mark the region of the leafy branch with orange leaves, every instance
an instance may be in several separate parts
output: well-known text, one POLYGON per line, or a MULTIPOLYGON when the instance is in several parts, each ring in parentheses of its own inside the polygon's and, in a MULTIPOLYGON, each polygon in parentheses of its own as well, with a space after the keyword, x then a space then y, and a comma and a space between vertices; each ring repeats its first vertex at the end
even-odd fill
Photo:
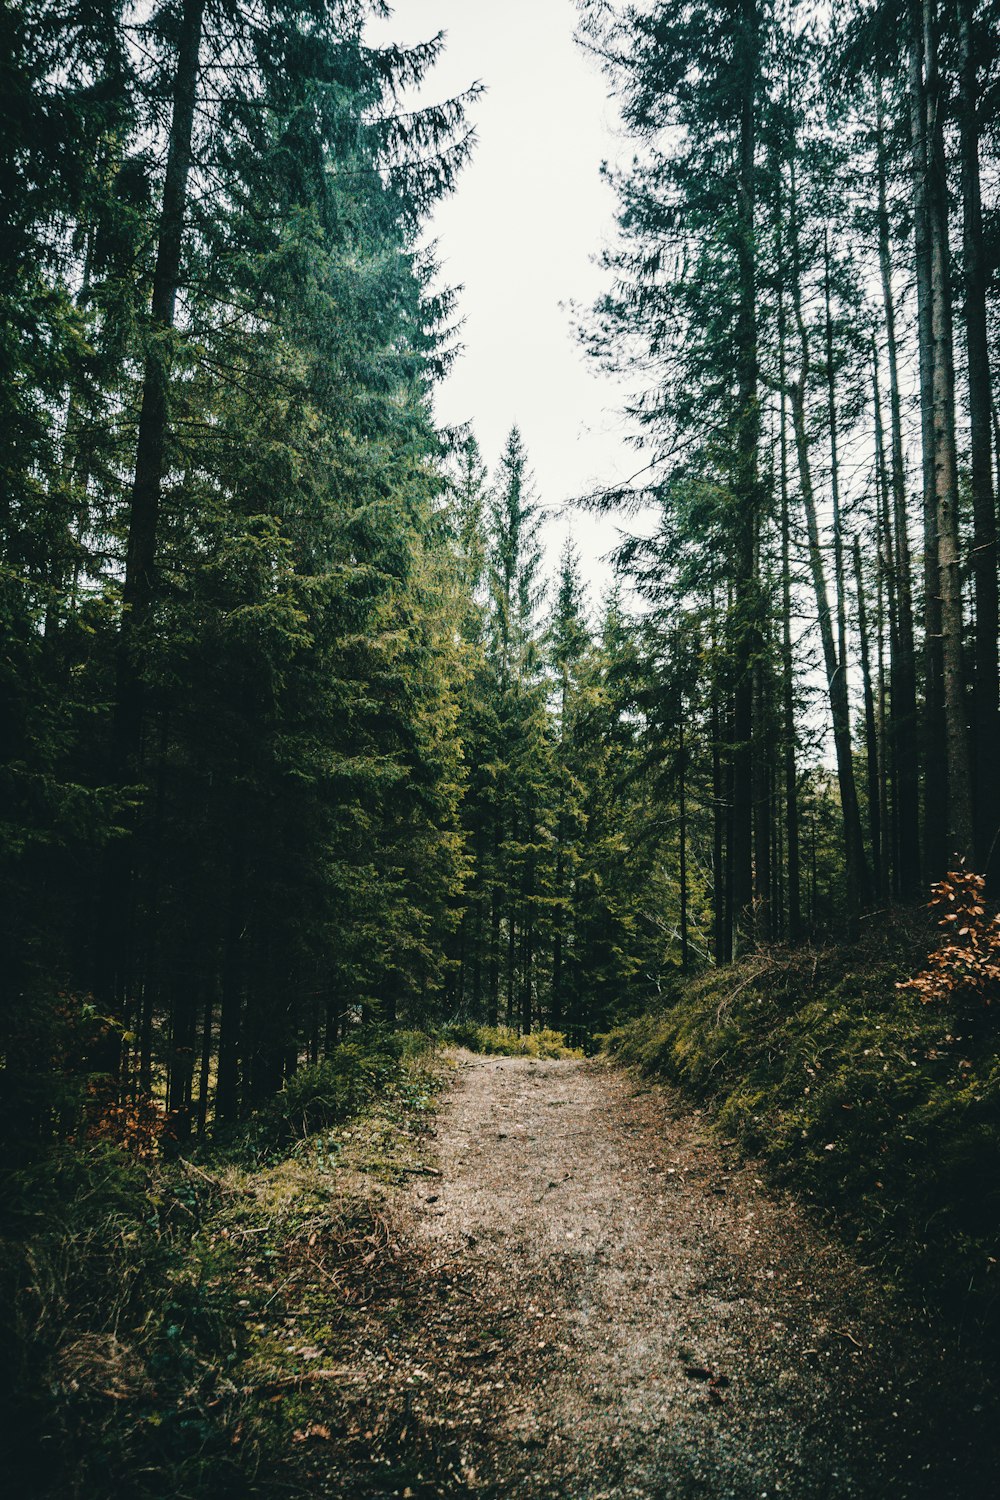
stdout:
POLYGON ((929 907, 938 917, 938 924, 946 934, 944 942, 928 956, 927 966, 913 978, 899 983, 898 988, 914 991, 924 1003, 936 1003, 964 1010, 1000 1003, 1000 914, 989 915, 985 892, 985 876, 966 869, 963 863, 933 886, 929 907))

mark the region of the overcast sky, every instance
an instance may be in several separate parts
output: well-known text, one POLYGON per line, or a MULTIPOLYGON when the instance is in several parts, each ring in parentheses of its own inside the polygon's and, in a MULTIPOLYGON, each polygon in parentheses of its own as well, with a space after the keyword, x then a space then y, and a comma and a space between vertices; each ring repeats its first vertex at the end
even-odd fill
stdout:
MULTIPOLYGON (((492 470, 512 422, 521 428, 543 505, 560 512, 567 498, 630 475, 640 464, 626 444, 620 416, 621 390, 582 352, 573 335, 569 302, 591 303, 604 282, 593 258, 613 234, 613 195, 598 173, 602 159, 615 159, 623 149, 605 80, 594 62, 574 43, 575 0, 398 0, 392 19, 372 28, 372 40, 411 43, 446 31, 446 53, 425 87, 425 100, 452 96, 479 79, 488 91, 471 111, 479 142, 454 195, 439 207, 432 224, 446 284, 460 286, 463 353, 437 395, 437 417, 446 424, 470 421, 492 470)), ((617 526, 577 512, 551 520, 545 533, 550 559, 557 555, 571 530, 596 594, 610 575, 600 558, 616 541, 617 526)))

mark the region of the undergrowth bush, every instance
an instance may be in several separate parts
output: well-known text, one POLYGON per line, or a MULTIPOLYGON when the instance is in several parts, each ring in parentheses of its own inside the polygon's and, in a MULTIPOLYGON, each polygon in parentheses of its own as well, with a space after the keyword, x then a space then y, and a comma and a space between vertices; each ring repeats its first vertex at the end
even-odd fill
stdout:
POLYGON ((8 1428, 0 1467, 18 1495, 76 1494, 97 1500, 113 1494, 125 1475, 136 1500, 168 1492, 200 1495, 209 1469, 213 1472, 212 1494, 237 1495, 243 1483, 228 1436, 236 1390, 226 1379, 238 1353, 238 1320, 200 1229, 216 1198, 210 1183, 179 1166, 147 1165, 102 1142, 58 1149, 3 1180, 4 1233, 0 1245, 0 1422, 8 1428))
MULTIPOLYGON (((420 1060, 431 1044, 423 1033, 367 1031, 340 1045, 327 1060, 297 1072, 277 1099, 219 1143, 205 1143, 196 1160, 163 1160, 146 1151, 144 1135, 83 1136, 0 1166, 0 1474, 18 1497, 153 1500, 180 1494, 195 1500, 234 1500, 272 1492, 264 1482, 281 1417, 273 1406, 252 1403, 246 1382, 251 1340, 242 1293, 248 1278, 264 1287, 266 1306, 288 1228, 277 1209, 274 1184, 292 1173, 291 1211, 331 1216, 329 1192, 310 1205, 308 1156, 289 1148, 296 1138, 336 1127, 371 1109, 390 1135, 406 1112, 430 1107, 430 1073, 420 1060)), ((336 1161, 326 1137, 325 1161, 336 1161)))
POLYGON ((514 1056, 541 1059, 559 1059, 579 1058, 584 1055, 580 1049, 568 1046, 564 1033, 549 1029, 522 1034, 507 1026, 492 1027, 471 1022, 460 1022, 449 1025, 443 1033, 443 1040, 481 1054, 514 1056))
POLYGON ((431 1039, 423 1032, 370 1030, 361 1032, 338 1045, 325 1059, 301 1068, 286 1081, 284 1088, 257 1113, 249 1129, 242 1131, 241 1143, 254 1149, 259 1157, 359 1114, 377 1099, 405 1085, 409 1075, 408 1064, 431 1048, 431 1039))
POLYGON ((605 1051, 650 1073, 673 1081, 714 1110, 720 1129, 765 1163, 773 1178, 834 1211, 845 1229, 860 1239, 889 1275, 958 1305, 971 1296, 979 1316, 996 1319, 1000 1240, 1000 1057, 990 1012, 971 1016, 965 996, 931 1006, 906 977, 927 967, 927 923, 898 917, 857 947, 767 952, 689 982, 671 1008, 620 1027, 604 1038, 605 1051))
POLYGON ((945 935, 919 974, 900 984, 899 988, 912 990, 924 1003, 944 1005, 954 1011, 974 1011, 1000 1002, 1000 916, 987 912, 984 875, 966 870, 963 866, 934 885, 930 907, 945 935))

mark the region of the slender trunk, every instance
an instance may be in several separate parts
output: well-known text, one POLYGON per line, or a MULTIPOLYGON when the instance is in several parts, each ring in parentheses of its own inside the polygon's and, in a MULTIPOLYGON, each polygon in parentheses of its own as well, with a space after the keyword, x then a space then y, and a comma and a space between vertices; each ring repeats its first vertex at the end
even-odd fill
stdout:
POLYGON ((739 301, 736 325, 737 432, 735 478, 735 657, 732 756, 733 795, 732 810, 732 871, 734 948, 737 952, 752 931, 753 879, 753 793, 754 690, 753 665, 759 650, 759 600, 755 567, 759 521, 758 464, 759 426, 755 232, 757 98, 760 38, 757 0, 741 0, 739 47, 742 56, 739 138, 739 176, 737 190, 737 250, 739 301))
POLYGON ((810 371, 810 351, 802 309, 798 245, 797 202, 793 160, 790 184, 791 291, 801 356, 799 376, 789 386, 801 495, 807 525, 808 549, 827 678, 834 737, 843 822, 848 923, 852 933, 859 929, 860 911, 870 904, 871 886, 862 833, 853 764, 849 702, 846 678, 838 653, 826 582, 810 460, 806 410, 806 393, 810 371))
MULTIPOLYGON (((754 697, 754 729, 752 763, 754 815, 754 850, 755 933, 759 941, 767 943, 773 935, 773 914, 771 896, 771 825, 770 788, 771 722, 769 695, 769 676, 766 661, 770 660, 769 644, 761 641, 761 648, 755 654, 753 669, 754 697)), ((760 572, 758 560, 757 567, 758 577, 760 572)))
POLYGON ((976 628, 975 636, 976 862, 979 869, 986 871, 1000 827, 1000 719, 998 715, 998 632, 997 537, 991 430, 992 397, 987 328, 987 271, 984 247, 980 182, 978 106, 979 88, 975 41, 973 0, 958 0, 961 65, 961 171, 966 343, 967 347, 973 535, 972 569, 974 584, 976 628))
MULTIPOLYGON (((243 1042, 243 1013, 245 918, 245 854, 242 833, 238 833, 231 858, 223 957, 215 1112, 216 1120, 233 1121, 239 1113, 239 1065, 243 1042)), ((328 1025, 327 1045, 329 1049, 330 1038, 328 1025)))
POLYGON ((152 602, 161 488, 165 462, 172 333, 180 280, 181 258, 205 0, 183 0, 178 39, 171 119, 150 310, 150 341, 145 363, 133 483, 130 500, 116 705, 116 745, 121 770, 128 772, 137 769, 141 737, 141 677, 137 654, 142 650, 142 636, 152 602))
MULTIPOLYGON (((152 603, 161 486, 165 461, 171 340, 179 281, 205 0, 184 0, 181 12, 173 86, 171 117, 150 310, 149 344, 144 370, 134 473, 129 506, 129 523, 117 658, 112 743, 114 776, 122 783, 136 785, 142 780, 143 691, 141 661, 152 603)), ((108 845, 102 874, 95 991, 110 1012, 121 1011, 132 985, 131 954, 136 898, 134 838, 119 838, 108 845)))
POLYGON ((513 1028, 515 1021, 515 986, 516 964, 516 945, 517 935, 514 909, 511 904, 508 915, 506 966, 506 1026, 513 1028))
POLYGON ((881 817, 879 770, 879 746, 876 723, 875 700, 872 675, 867 606, 863 579, 860 540, 855 536, 853 546, 853 559, 858 611, 858 622, 864 703, 868 808, 870 841, 873 871, 878 872, 882 869, 882 850, 883 828, 881 817))
MULTIPOLYGON (((719 687, 717 681, 713 676, 710 709, 710 729, 712 748, 713 836, 712 870, 713 878, 714 956, 717 966, 727 962, 731 955, 727 950, 725 846, 725 827, 726 821, 725 790, 721 750, 722 727, 719 703, 719 687)), ((715 642, 714 633, 714 610, 713 606, 713 651, 715 642)))
POLYGON ((828 419, 831 454, 831 469, 830 474, 832 507, 838 659, 845 674, 847 669, 846 592, 840 484, 832 306, 831 267, 828 232, 824 229, 824 266, 825 340, 828 419))
POLYGON ((804 403, 801 384, 796 382, 790 387, 801 490, 807 525, 809 555, 826 670, 833 726, 844 831, 846 878, 846 901, 850 929, 857 932, 860 912, 870 902, 870 879, 864 851, 852 755, 849 703, 846 684, 837 656, 832 615, 829 604, 810 467, 804 403))
MULTIPOLYGON (((892 860, 897 844, 896 834, 891 822, 888 788, 889 782, 887 722, 887 686, 885 662, 886 581, 888 576, 883 551, 879 546, 877 565, 876 616, 877 680, 876 690, 878 761, 877 771, 880 826, 882 830, 881 859, 877 874, 877 886, 880 899, 887 902, 891 895, 891 880, 892 860)), ((883 513, 887 517, 887 503, 883 513)))
POLYGON ((890 664, 894 805, 898 829, 898 850, 895 862, 897 889, 903 899, 915 897, 920 888, 920 857, 919 756, 916 659, 912 594, 912 581, 895 312, 892 281, 883 105, 880 88, 877 93, 878 241, 889 381, 891 447, 893 545, 886 547, 887 576, 895 594, 897 614, 896 652, 890 664))
POLYGON ((529 855, 526 873, 524 897, 524 922, 522 940, 522 972, 521 1023, 524 1034, 531 1033, 533 1021, 533 992, 534 904, 535 870, 534 865, 534 855, 529 855))
POLYGON ((934 454, 935 450, 933 301, 931 286, 931 242, 928 207, 927 120, 924 87, 921 0, 911 0, 908 46, 909 102, 919 365, 923 498, 924 579, 924 733, 923 756, 924 782, 923 823, 924 884, 941 876, 948 861, 946 800, 941 791, 947 786, 941 617, 934 454))
POLYGON ((499 880, 499 855, 501 839, 499 818, 494 816, 490 901, 490 939, 488 1007, 487 1021, 490 1026, 497 1027, 499 1019, 499 985, 501 920, 499 880))
POLYGON ((684 734, 684 710, 682 699, 678 723, 679 832, 680 923, 681 961, 682 972, 687 973, 689 966, 688 894, 687 867, 687 813, 686 790, 686 750, 684 734))
POLYGON ((878 375, 877 352, 873 338, 873 404, 875 425, 876 477, 879 542, 877 550, 879 563, 878 582, 879 616, 878 620, 879 692, 880 799, 883 854, 880 875, 880 894, 886 900, 892 888, 897 895, 904 894, 900 874, 899 761, 903 749, 895 720, 895 706, 901 655, 897 600, 897 582, 893 564, 894 550, 890 498, 890 483, 886 460, 878 375), (889 633, 889 670, 890 698, 893 708, 891 737, 886 732, 886 705, 884 659, 883 597, 887 602, 889 633), (888 781, 891 769, 893 797, 891 821, 888 810, 888 781))
POLYGON ((561 837, 557 853, 555 876, 556 905, 554 918, 555 924, 553 944, 552 977, 550 999, 550 1025, 556 1030, 560 1029, 562 1020, 562 997, 564 930, 563 888, 565 879, 564 852, 561 837))
POLYGON ((212 1052, 212 1038, 214 1007, 214 997, 211 985, 207 985, 202 1023, 197 1122, 197 1131, 199 1138, 203 1137, 207 1128, 212 1052))
POLYGON ((933 352, 933 469, 938 545, 938 580, 941 603, 942 658, 947 778, 947 859, 971 857, 973 842, 972 791, 962 652, 963 617, 961 588, 953 349, 948 221, 948 189, 943 130, 944 88, 937 62, 936 20, 931 0, 923 0, 926 96, 928 116, 928 204, 933 352))
POLYGON ((778 326, 780 405, 779 420, 780 505, 782 593, 782 762, 786 841, 787 901, 786 936, 791 943, 797 942, 801 935, 801 891, 793 661, 791 633, 792 595, 791 586, 789 485, 787 404, 787 323, 783 279, 783 261, 779 215, 778 246, 779 281, 778 326))

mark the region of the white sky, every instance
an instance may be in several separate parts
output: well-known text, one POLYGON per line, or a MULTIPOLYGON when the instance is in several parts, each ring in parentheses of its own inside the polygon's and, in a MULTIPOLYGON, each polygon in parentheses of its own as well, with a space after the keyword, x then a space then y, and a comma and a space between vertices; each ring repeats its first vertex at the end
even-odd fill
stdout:
POLYGON ((551 564, 571 531, 595 600, 611 575, 602 559, 618 538, 615 522, 561 509, 568 498, 628 477, 643 463, 624 442, 621 388, 588 357, 574 339, 569 302, 589 305, 602 289, 604 277, 592 259, 613 236, 613 194, 598 174, 602 159, 615 159, 627 146, 617 133, 617 110, 597 65, 573 42, 577 15, 575 0, 398 0, 392 20, 371 27, 372 41, 410 43, 447 31, 446 52, 425 86, 425 101, 450 97, 479 79, 488 90, 471 111, 479 142, 453 196, 439 206, 429 230, 438 243, 444 284, 462 286, 459 304, 464 352, 436 395, 437 418, 447 425, 471 421, 491 472, 512 422, 520 426, 544 507, 561 512, 546 524, 546 543, 551 564))

